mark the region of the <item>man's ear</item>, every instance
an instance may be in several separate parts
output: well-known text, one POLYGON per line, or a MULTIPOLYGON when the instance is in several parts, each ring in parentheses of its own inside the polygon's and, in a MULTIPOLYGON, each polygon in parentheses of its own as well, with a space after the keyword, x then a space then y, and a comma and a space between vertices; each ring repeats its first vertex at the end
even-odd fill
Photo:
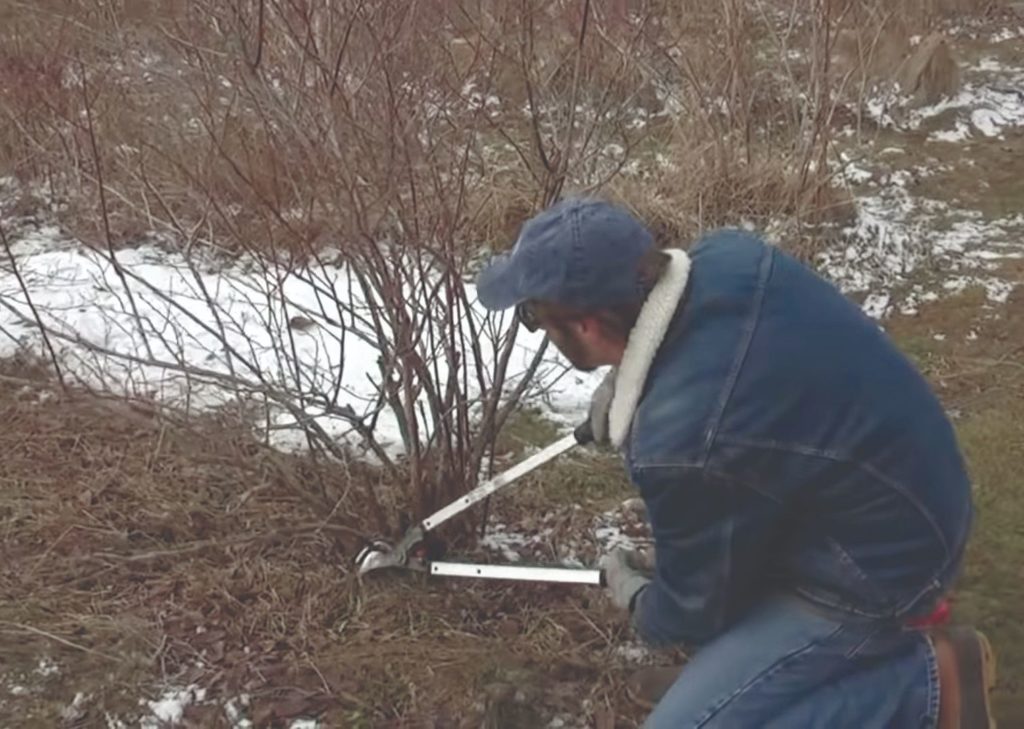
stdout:
POLYGON ((603 332, 603 323, 599 317, 595 316, 585 316, 571 320, 571 325, 575 327, 577 334, 588 335, 592 337, 603 332))
POLYGON ((602 347, 609 345, 618 346, 625 343, 619 341, 619 337, 612 333, 608 323, 605 319, 599 316, 587 316, 576 321, 577 328, 576 333, 595 346, 602 347))

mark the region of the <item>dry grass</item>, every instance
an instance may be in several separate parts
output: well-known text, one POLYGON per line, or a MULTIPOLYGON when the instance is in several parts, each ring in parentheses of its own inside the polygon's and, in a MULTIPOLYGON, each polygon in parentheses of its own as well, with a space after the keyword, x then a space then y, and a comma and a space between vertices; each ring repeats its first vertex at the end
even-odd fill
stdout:
POLYGON ((904 94, 914 97, 918 104, 933 104, 945 97, 955 96, 960 84, 959 64, 948 39, 941 34, 935 33, 924 39, 904 64, 900 72, 899 84, 904 94))
MULTIPOLYGON (((115 3, 99 13, 90 2, 14 3, 6 10, 0 71, 0 99, 7 121, 0 136, 0 163, 68 203, 63 221, 84 240, 122 245, 147 229, 169 232, 183 244, 200 239, 223 249, 302 254, 328 243, 349 245, 365 237, 411 243, 433 237, 475 253, 480 241, 502 246, 525 214, 566 191, 618 190, 646 185, 645 169, 671 186, 670 203, 658 215, 679 235, 751 216, 792 216, 811 222, 829 215, 834 206, 823 198, 834 94, 849 96, 846 79, 829 69, 839 30, 851 24, 862 35, 889 29, 895 21, 868 2, 823 15, 818 3, 778 6, 731 2, 644 3, 626 17, 617 5, 594 4, 586 25, 572 3, 484 3, 475 8, 445 3, 382 3, 373 12, 354 2, 305 7, 282 2, 236 3, 208 0, 190 9, 164 2, 115 3), (663 113, 638 127, 633 115, 639 112, 663 113), (681 164, 666 172, 657 154, 681 164)), ((871 63, 859 47, 857 64, 871 63)))
MULTIPOLYGON (((666 240, 678 243, 711 226, 786 220, 785 239, 802 253, 828 234, 816 224, 846 220, 850 205, 828 176, 833 127, 856 115, 876 84, 892 82, 901 68, 904 84, 929 99, 954 87, 955 65, 945 44, 940 59, 910 60, 909 36, 936 28, 943 17, 967 13, 963 3, 908 0, 895 4, 862 0, 834 3, 648 2, 632 7, 594 3, 586 24, 576 3, 382 3, 371 10, 354 1, 319 6, 280 2, 124 2, 98 11, 92 2, 10 3, 1 22, 0 85, 0 164, 63 203, 62 222, 84 241, 111 246, 130 245, 147 231, 167 232, 178 245, 207 244, 215 249, 296 259, 331 246, 357 257, 362 247, 383 240, 420 248, 462 270, 473 266, 481 244, 503 249, 529 213, 566 192, 600 192, 623 200, 650 218, 666 240)), ((975 3, 972 13, 987 12, 991 3, 975 3)))
MULTIPOLYGON (((221 670, 217 680, 240 692, 267 662, 281 662, 289 653, 285 645, 304 651, 312 632, 318 634, 347 601, 347 569, 358 535, 342 522, 356 523, 343 502, 330 519, 317 518, 316 497, 295 488, 291 479, 308 470, 260 448, 237 424, 213 419, 186 430, 134 412, 119 403, 55 392, 47 383, 23 384, 5 378, 23 377, 24 367, 6 366, 0 392, 3 493, 0 498, 4 555, 2 616, 5 638, 37 654, 46 643, 40 630, 79 644, 80 654, 65 643, 48 646, 63 650, 76 674, 83 658, 119 673, 144 670, 153 678, 177 676, 205 651, 203 678, 221 670), (234 673, 224 675, 218 660, 235 651, 234 673), (237 661, 243 644, 252 650, 246 661, 237 661)), ((327 473, 321 481, 339 483, 339 474, 327 473)))
POLYGON ((84 724, 100 722, 105 712, 128 719, 138 710, 138 698, 156 695, 161 684, 207 688, 207 705, 192 707, 186 717, 197 726, 227 726, 222 702, 248 693, 256 727, 276 726, 289 717, 320 715, 329 726, 404 727, 479 727, 486 717, 507 717, 494 726, 526 728, 557 712, 579 713, 581 696, 591 696, 591 717, 610 707, 622 718, 631 715, 621 696, 622 667, 611 652, 624 636, 620 619, 597 594, 570 588, 433 582, 409 575, 386 575, 363 584, 351 572, 349 565, 366 527, 366 508, 347 479, 365 477, 266 450, 237 423, 211 418, 182 428, 114 402, 59 391, 22 362, 5 364, 0 379, 0 551, 4 556, 0 570, 0 685, 27 684, 28 693, 1 695, 5 714, 24 716, 28 725, 50 726, 77 691, 86 694, 84 724), (60 666, 59 680, 33 674, 44 655, 60 666), (306 485, 320 481, 336 490, 327 495, 306 485))
MULTIPOLYGON (((953 594, 954 619, 975 624, 988 634, 996 650, 999 670, 994 699, 999 726, 1024 726, 1024 636, 1018 610, 1024 596, 1019 569, 1024 560, 1024 541, 1020 527, 1024 514, 1024 490, 1020 476, 1024 455, 1024 294, 1019 287, 994 317, 984 290, 979 287, 924 307, 917 317, 896 317, 887 322, 887 328, 929 377, 947 408, 956 416, 955 422, 975 488, 977 516, 964 573, 953 594), (945 336, 941 341, 934 339, 935 333, 945 336)), ((1020 261, 1010 261, 1006 273, 1020 278, 1024 268, 1020 261)))

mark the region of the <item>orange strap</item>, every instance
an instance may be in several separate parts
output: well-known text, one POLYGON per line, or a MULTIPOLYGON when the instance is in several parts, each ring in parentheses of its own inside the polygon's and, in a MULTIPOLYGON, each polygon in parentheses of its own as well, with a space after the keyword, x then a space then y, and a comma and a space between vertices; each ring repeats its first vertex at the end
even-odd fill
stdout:
POLYGON ((948 600, 943 599, 931 614, 923 617, 908 621, 907 626, 914 628, 927 628, 947 623, 950 618, 950 606, 948 600))

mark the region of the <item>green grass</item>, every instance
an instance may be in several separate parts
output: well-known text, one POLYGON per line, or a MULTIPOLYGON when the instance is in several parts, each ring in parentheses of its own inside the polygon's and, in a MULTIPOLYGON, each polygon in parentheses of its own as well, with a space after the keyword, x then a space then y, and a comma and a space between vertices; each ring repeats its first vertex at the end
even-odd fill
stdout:
POLYGON ((962 446, 969 462, 976 489, 975 495, 978 512, 965 570, 956 593, 955 609, 957 618, 980 626, 992 640, 1000 670, 996 697, 997 709, 1004 726, 1024 726, 1024 623, 1020 612, 1024 602, 1024 479, 1021 474, 1024 463, 1024 401, 1007 399, 1002 406, 979 412, 968 417, 959 430, 962 446))
POLYGON ((559 436, 559 430, 557 425, 546 419, 540 411, 530 408, 524 408, 513 413, 500 434, 497 446, 498 452, 511 452, 518 458, 523 456, 526 449, 536 447, 542 447, 556 440, 559 436))
MULTIPOLYGON (((590 510, 607 510, 638 494, 630 483, 620 458, 612 451, 596 451, 591 447, 571 451, 539 469, 525 479, 519 488, 511 487, 509 491, 515 491, 518 503, 531 504, 540 509, 546 504, 577 504, 590 510)), ((514 414, 502 433, 498 449, 511 452, 516 460, 523 458, 528 448, 538 448, 550 444, 561 436, 558 427, 534 410, 524 410, 514 414)))
POLYGON ((924 307, 918 317, 899 317, 886 324, 900 346, 933 381, 946 406, 961 413, 956 425, 961 448, 967 461, 974 489, 976 518, 963 573, 954 588, 953 605, 955 621, 975 625, 989 636, 997 655, 998 681, 994 697, 1000 727, 1024 726, 1024 621, 1019 614, 1024 603, 1024 370, 1018 357, 1008 356, 1024 339, 1024 298, 1016 294, 995 319, 987 315, 985 293, 974 288, 924 307), (964 341, 967 331, 979 331, 978 341, 971 343, 964 341), (944 341, 935 341, 931 335, 938 330, 949 335, 944 341))

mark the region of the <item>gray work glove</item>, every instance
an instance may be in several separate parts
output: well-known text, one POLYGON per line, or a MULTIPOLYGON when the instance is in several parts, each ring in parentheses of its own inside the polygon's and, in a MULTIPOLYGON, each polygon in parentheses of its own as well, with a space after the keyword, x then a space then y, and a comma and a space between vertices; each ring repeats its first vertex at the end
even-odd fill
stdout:
POLYGON ((595 444, 602 447, 610 445, 609 434, 609 413, 614 394, 614 390, 617 373, 617 367, 612 367, 592 394, 589 412, 589 420, 595 444))
POLYGON ((640 563, 639 555, 631 550, 620 548, 616 548, 602 557, 600 561, 600 566, 603 570, 607 587, 612 603, 617 607, 624 610, 631 610, 634 596, 649 583, 650 579, 634 566, 640 563))

